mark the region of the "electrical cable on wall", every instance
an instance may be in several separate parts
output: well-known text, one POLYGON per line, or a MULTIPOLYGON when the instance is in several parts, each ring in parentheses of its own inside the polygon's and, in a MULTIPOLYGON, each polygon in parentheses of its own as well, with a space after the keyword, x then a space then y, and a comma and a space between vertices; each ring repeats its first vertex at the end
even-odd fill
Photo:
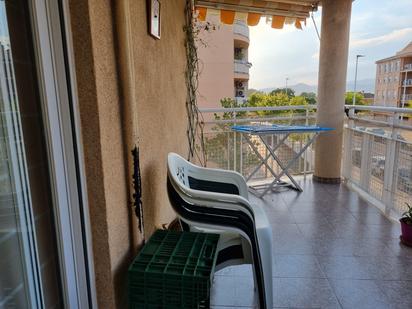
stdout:
MULTIPOLYGON (((144 215, 142 199, 142 185, 140 168, 139 145, 139 131, 138 120, 137 97, 135 87, 131 86, 125 93, 125 99, 128 103, 128 107, 130 112, 131 137, 127 144, 128 149, 132 148, 131 153, 132 157, 129 163, 131 165, 129 170, 132 175, 130 180, 132 186, 129 186, 129 203, 138 221, 138 228, 144 244, 145 239, 144 222, 144 215)), ((121 7, 124 15, 124 24, 126 31, 124 45, 124 51, 128 52, 124 55, 127 65, 127 79, 130 79, 130 85, 135 85, 136 83, 134 68, 132 64, 135 58, 134 54, 132 29, 133 19, 130 14, 130 1, 122 1, 121 7)))

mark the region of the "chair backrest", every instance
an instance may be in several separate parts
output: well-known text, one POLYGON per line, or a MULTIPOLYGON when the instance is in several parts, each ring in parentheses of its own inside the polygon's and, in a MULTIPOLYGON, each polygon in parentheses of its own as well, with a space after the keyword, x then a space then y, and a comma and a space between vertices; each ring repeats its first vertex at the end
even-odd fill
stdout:
POLYGON ((171 152, 168 156, 168 166, 169 172, 176 182, 177 180, 181 186, 196 190, 213 192, 230 194, 239 195, 240 193, 239 187, 235 184, 226 181, 222 175, 223 171, 219 171, 214 169, 204 168, 195 165, 187 161, 177 154, 171 152), (217 173, 222 173, 219 175, 214 175, 217 173))
POLYGON ((191 170, 196 169, 197 167, 186 160, 179 155, 175 153, 169 153, 168 156, 168 172, 175 182, 179 183, 179 185, 185 187, 190 188, 189 181, 189 177, 192 172, 191 170))

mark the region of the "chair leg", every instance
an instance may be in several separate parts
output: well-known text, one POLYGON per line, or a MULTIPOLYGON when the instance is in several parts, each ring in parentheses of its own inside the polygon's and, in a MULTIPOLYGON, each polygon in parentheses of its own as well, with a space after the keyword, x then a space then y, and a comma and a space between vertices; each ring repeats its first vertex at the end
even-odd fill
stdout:
POLYGON ((273 304, 273 274, 272 269, 273 265, 272 256, 272 251, 273 253, 272 246, 273 242, 272 238, 272 234, 270 229, 259 229, 257 232, 257 236, 259 240, 259 244, 260 256, 262 264, 263 275, 265 294, 267 308, 272 308, 273 304))

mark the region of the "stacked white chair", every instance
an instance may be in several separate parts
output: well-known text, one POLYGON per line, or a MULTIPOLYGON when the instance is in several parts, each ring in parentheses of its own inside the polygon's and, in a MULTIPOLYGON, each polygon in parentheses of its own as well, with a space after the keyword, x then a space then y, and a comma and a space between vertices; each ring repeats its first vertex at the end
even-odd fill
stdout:
POLYGON ((177 154, 169 152, 168 159, 168 173, 167 186, 169 199, 175 211, 179 217, 187 226, 190 231, 216 233, 220 234, 218 249, 217 270, 230 265, 252 263, 256 290, 257 289, 260 308, 266 309, 272 308, 273 301, 272 278, 272 232, 266 214, 260 206, 251 204, 248 198, 248 190, 245 180, 239 173, 217 169, 203 168, 190 163, 177 154))

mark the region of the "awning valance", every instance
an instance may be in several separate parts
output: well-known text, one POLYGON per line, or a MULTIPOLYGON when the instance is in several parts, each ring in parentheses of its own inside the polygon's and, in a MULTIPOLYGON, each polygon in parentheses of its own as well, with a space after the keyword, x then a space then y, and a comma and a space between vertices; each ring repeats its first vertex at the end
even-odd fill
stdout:
POLYGON ((306 18, 310 17, 310 12, 316 10, 319 1, 291 0, 196 0, 195 4, 198 15, 198 19, 202 21, 206 20, 208 13, 217 11, 220 15, 220 21, 225 24, 233 24, 235 19, 244 19, 250 27, 259 24, 260 17, 265 16, 271 18, 271 23, 273 28, 279 29, 283 28, 284 24, 294 24, 297 28, 302 29, 302 23, 306 23, 306 18))

